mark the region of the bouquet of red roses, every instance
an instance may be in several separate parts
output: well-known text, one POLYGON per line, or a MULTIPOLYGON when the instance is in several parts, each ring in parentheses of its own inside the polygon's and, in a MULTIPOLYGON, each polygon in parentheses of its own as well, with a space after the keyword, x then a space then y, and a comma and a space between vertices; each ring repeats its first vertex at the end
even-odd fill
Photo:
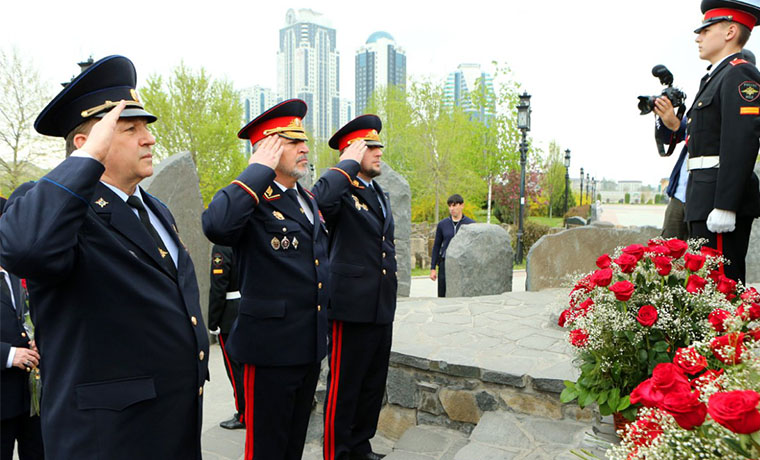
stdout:
POLYGON ((701 246, 704 240, 693 240, 688 243, 681 240, 656 238, 643 245, 638 244, 616 249, 612 255, 605 254, 597 259, 598 269, 582 277, 571 291, 569 307, 560 314, 559 325, 569 330, 568 338, 576 353, 575 364, 581 371, 576 382, 566 381, 561 397, 562 403, 577 400, 581 408, 596 402, 602 416, 620 412, 629 420, 633 420, 638 407, 632 405, 629 394, 637 385, 651 376, 656 365, 673 362, 677 350, 702 340, 714 330, 712 325, 721 320, 721 315, 733 315, 739 306, 744 287, 722 275, 723 257, 714 250, 701 246))
POLYGON ((678 349, 672 362, 657 364, 651 377, 639 384, 630 395, 630 403, 644 406, 633 423, 626 428, 620 445, 607 451, 612 459, 694 459, 711 458, 734 459, 755 459, 760 457, 760 331, 760 295, 752 288, 741 294, 741 305, 732 313, 717 308, 709 317, 713 330, 705 339, 685 348, 678 349))

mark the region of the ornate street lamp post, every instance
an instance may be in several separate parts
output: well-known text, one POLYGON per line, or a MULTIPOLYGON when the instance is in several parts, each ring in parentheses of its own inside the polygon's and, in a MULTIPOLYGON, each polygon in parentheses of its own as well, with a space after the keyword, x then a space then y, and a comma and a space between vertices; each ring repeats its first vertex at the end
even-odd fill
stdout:
POLYGON ((571 152, 570 149, 566 149, 565 154, 564 161, 564 165, 566 169, 565 180, 565 185, 564 208, 564 212, 567 213, 569 208, 568 207, 568 200, 569 178, 569 172, 571 152))
POLYGON ((521 170, 520 193, 519 224, 517 236, 517 263, 522 263, 523 259, 523 226, 525 199, 525 185, 526 163, 527 150, 528 146, 527 141, 527 133, 530 129, 531 118, 530 101, 531 96, 525 91, 520 97, 520 101, 517 107, 518 111, 517 127, 522 132, 522 140, 520 144, 520 158, 521 170))
POLYGON ((590 199, 589 193, 590 191, 590 175, 588 172, 586 175, 586 197, 589 204, 591 204, 592 203, 590 199))
POLYGON ((583 184, 584 174, 584 170, 581 166, 580 171, 580 204, 582 207, 583 203, 583 184))

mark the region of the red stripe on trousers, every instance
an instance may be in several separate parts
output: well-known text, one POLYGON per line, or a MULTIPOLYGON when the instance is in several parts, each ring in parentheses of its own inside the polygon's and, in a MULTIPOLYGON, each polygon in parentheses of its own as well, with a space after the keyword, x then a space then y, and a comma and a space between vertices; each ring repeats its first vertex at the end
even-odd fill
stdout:
MULTIPOLYGON (((721 233, 716 234, 717 240, 717 247, 716 249, 721 253, 719 254, 723 255, 723 234, 721 233)), ((719 271, 721 275, 725 275, 724 270, 724 264, 721 262, 719 266, 719 271)))
POLYGON ((235 404, 236 412, 240 418, 239 422, 244 423, 244 414, 240 414, 238 404, 238 395, 236 386, 235 377, 223 340, 221 334, 217 337, 219 338, 220 346, 228 368, 230 373, 230 379, 232 384, 235 404))
POLYGON ((338 387, 340 375, 340 371, 343 322, 334 321, 333 324, 333 346, 331 360, 331 384, 330 393, 328 397, 327 413, 325 415, 325 439, 324 444, 325 460, 333 460, 335 457, 335 414, 337 402, 338 387))
POLYGON ((253 460, 254 450, 254 400, 255 366, 246 364, 244 371, 244 386, 246 406, 245 409, 246 433, 245 450, 244 460, 253 460))

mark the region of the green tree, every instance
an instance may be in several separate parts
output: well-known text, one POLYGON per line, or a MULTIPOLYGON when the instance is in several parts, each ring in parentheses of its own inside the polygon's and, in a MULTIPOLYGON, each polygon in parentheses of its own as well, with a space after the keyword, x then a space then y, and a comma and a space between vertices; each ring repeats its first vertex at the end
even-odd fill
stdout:
POLYGON ((62 150, 60 141, 37 134, 33 127, 34 120, 52 96, 53 91, 50 85, 44 82, 32 61, 23 59, 17 48, 8 50, 0 50, 0 194, 8 194, 22 183, 39 177, 41 171, 36 164, 53 152, 62 150))
POLYGON ((564 213, 565 172, 564 159, 560 146, 553 139, 549 146, 549 152, 544 162, 543 168, 544 172, 542 179, 542 193, 546 198, 548 202, 548 216, 559 215, 564 213))
POLYGON ((160 159, 179 153, 189 151, 198 171, 201 193, 205 204, 209 202, 217 190, 230 182, 244 169, 247 160, 242 148, 243 144, 235 136, 241 126, 243 111, 239 95, 234 89, 232 83, 224 79, 215 80, 202 67, 195 71, 181 63, 173 71, 171 76, 166 79, 159 75, 151 75, 141 93, 145 100, 146 109, 157 116, 158 120, 150 126, 157 140, 155 152, 160 159))

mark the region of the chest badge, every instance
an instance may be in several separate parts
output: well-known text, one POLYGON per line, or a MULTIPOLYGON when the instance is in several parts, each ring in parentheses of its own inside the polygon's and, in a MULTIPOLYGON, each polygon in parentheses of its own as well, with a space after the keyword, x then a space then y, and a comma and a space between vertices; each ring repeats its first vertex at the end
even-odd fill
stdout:
POLYGON ((290 243, 289 239, 286 236, 282 238, 281 243, 281 247, 284 249, 282 250, 286 250, 289 248, 291 243, 290 243))
POLYGON ((361 211, 362 210, 368 211, 368 208, 366 204, 360 202, 359 198, 355 195, 352 195, 353 201, 354 199, 356 209, 361 211))
POLYGON ((284 220, 284 217, 282 213, 278 211, 274 210, 272 214, 278 220, 284 220))
POLYGON ((745 81, 739 85, 738 89, 741 96, 745 101, 750 102, 757 100, 760 95, 760 84, 754 81, 745 81))
POLYGON ((165 258, 168 253, 168 251, 164 251, 163 249, 159 248, 158 249, 158 250, 162 259, 165 258))
POLYGON ((297 250, 299 245, 299 242, 296 237, 293 237, 292 243, 292 247, 297 250))
POLYGON ((109 204, 104 198, 100 197, 99 199, 95 201, 95 204, 99 205, 102 209, 103 208, 109 204))
POLYGON ((278 238, 277 237, 273 237, 270 243, 271 245, 271 246, 275 251, 280 249, 280 242, 278 238))

